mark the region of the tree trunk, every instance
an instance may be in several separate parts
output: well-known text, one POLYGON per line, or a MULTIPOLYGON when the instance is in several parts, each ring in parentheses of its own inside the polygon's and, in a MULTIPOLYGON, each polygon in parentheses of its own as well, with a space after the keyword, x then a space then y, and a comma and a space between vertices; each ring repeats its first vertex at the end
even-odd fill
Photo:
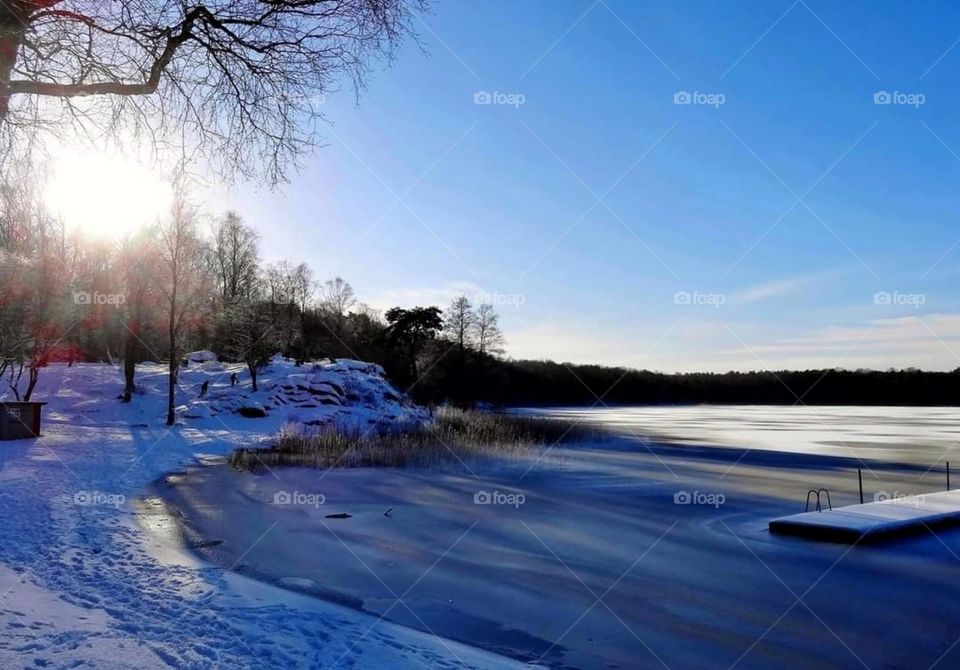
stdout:
POLYGON ((28 386, 23 397, 23 401, 27 402, 30 401, 31 397, 38 380, 39 368, 34 366, 30 366, 28 372, 28 386))
POLYGON ((130 402, 132 395, 135 391, 135 368, 139 352, 140 316, 140 305, 138 297, 135 297, 134 313, 127 323, 127 331, 124 346, 124 369, 125 385, 123 395, 123 402, 130 402))
POLYGON ((136 342, 136 337, 132 332, 128 331, 125 339, 124 354, 124 370, 125 384, 123 394, 123 402, 130 402, 135 389, 136 342))
POLYGON ((418 350, 414 345, 410 345, 410 358, 411 384, 416 384, 418 380, 418 369, 417 360, 418 350))
POLYGON ((257 366, 253 364, 248 363, 248 369, 250 374, 252 385, 252 389, 255 393, 258 389, 257 382, 257 366))
MULTIPOLYGON (((24 19, 19 16, 11 5, 5 2, 0 2, 0 90, 5 89, 10 80, 11 75, 25 31, 24 19)), ((2 126, 9 110, 10 96, 0 93, 0 126, 2 126)))
POLYGON ((16 375, 14 378, 13 366, 11 366, 9 385, 14 394, 17 401, 21 401, 21 395, 18 389, 24 366, 22 362, 18 364, 16 375))
POLYGON ((175 279, 172 295, 168 326, 169 348, 168 400, 166 425, 170 426, 174 425, 175 420, 174 411, 174 395, 179 362, 177 358, 176 343, 176 281, 175 279))

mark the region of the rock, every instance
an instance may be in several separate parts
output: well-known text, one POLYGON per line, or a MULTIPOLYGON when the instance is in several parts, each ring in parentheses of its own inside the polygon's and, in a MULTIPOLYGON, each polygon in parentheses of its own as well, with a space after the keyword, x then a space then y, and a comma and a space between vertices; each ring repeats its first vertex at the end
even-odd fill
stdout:
POLYGON ((191 546, 192 549, 197 550, 204 549, 217 546, 223 544, 223 540, 212 540, 208 541, 202 541, 194 543, 191 546))
POLYGON ((214 415, 209 405, 205 403, 188 406, 186 411, 183 414, 184 418, 195 419, 209 418, 214 415))
POLYGON ((326 382, 313 382, 306 386, 302 386, 301 388, 315 395, 323 395, 342 396, 343 394, 342 389, 333 384, 326 382))
POLYGON ((241 407, 237 410, 237 413, 246 418, 262 418, 267 416, 267 412, 263 407, 246 405, 241 407))
POLYGON ((208 362, 214 362, 218 360, 217 355, 209 350, 204 350, 187 353, 185 359, 191 362, 203 363, 208 362))

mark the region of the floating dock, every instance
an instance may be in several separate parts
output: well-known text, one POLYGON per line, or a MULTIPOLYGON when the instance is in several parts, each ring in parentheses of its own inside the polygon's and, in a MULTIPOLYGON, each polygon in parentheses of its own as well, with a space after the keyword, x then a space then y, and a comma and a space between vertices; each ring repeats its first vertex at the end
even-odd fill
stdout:
POLYGON ((951 524, 960 524, 960 490, 917 495, 895 497, 886 500, 790 515, 773 520, 769 524, 770 531, 775 533, 797 535, 818 539, 853 542, 872 537, 915 532, 924 528, 951 524))

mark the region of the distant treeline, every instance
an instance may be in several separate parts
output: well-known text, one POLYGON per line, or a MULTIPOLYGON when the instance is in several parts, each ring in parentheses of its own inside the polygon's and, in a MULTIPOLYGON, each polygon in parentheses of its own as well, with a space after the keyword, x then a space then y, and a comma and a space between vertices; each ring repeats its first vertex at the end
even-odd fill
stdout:
POLYGON ((593 365, 562 364, 549 361, 511 360, 494 360, 485 362, 486 371, 472 388, 477 400, 512 406, 578 405, 685 404, 708 403, 716 404, 901 405, 913 406, 960 405, 960 369, 949 372, 929 372, 913 369, 881 371, 863 370, 823 370, 669 374, 593 365))
POLYGON ((278 351, 301 362, 331 358, 353 358, 380 363, 396 386, 421 403, 517 405, 749 404, 960 405, 960 372, 834 370, 668 374, 601 366, 504 359, 506 339, 488 296, 456 296, 445 309, 434 305, 374 309, 358 301, 350 284, 340 277, 318 282, 307 263, 261 262, 259 234, 232 211, 212 220, 191 205, 186 193, 179 194, 168 218, 113 245, 82 235, 45 211, 36 194, 0 180, 0 393, 29 400, 43 368, 56 361, 123 361, 124 379, 118 397, 129 402, 137 391, 136 362, 168 361, 168 423, 174 423, 174 395, 181 356, 190 350, 210 349, 223 360, 246 363, 251 388, 257 391, 257 375, 278 351), (210 228, 205 232, 199 224, 206 219, 210 228))

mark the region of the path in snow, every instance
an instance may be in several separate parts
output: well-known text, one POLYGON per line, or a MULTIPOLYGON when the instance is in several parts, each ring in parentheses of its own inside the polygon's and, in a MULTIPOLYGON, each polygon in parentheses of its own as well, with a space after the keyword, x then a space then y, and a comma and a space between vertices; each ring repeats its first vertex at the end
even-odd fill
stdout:
MULTIPOLYGON (((0 443, 0 667, 141 668, 441 667, 514 667, 512 662, 428 635, 383 622, 375 626, 377 618, 277 589, 181 556, 176 561, 157 553, 136 518, 133 502, 157 476, 195 462, 197 453, 222 454, 278 428, 280 416, 250 421, 229 415, 189 421, 168 431, 159 421, 163 405, 161 366, 144 366, 141 378, 148 392, 127 406, 113 400, 120 387, 118 369, 100 365, 54 366, 43 371, 36 399, 48 400, 42 439, 0 443)), ((184 375, 183 383, 190 389, 205 373, 194 370, 184 375)), ((213 390, 224 391, 227 380, 215 377, 213 390)))

